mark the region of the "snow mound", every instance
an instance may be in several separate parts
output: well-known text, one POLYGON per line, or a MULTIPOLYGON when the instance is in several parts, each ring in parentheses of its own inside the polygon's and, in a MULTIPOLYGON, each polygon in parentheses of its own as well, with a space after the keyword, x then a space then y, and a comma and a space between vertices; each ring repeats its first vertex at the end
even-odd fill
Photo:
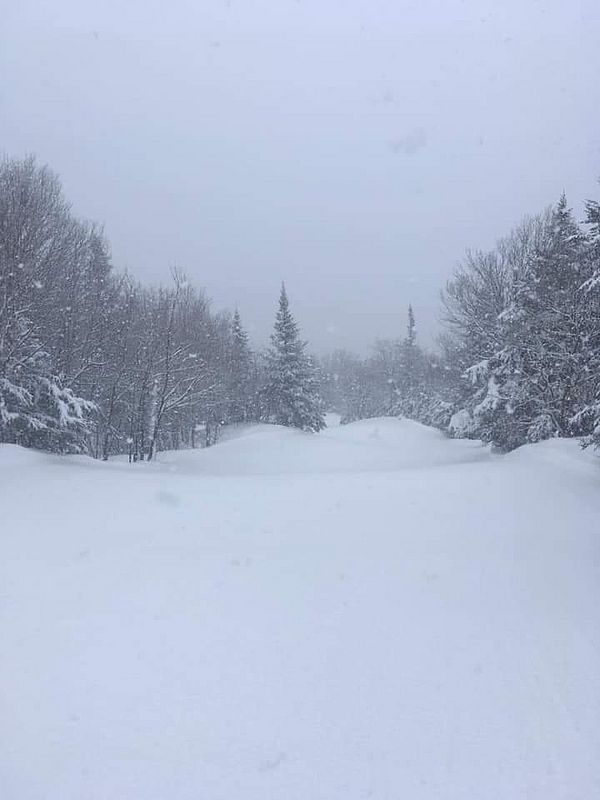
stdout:
POLYGON ((228 430, 218 446, 205 450, 159 454, 159 460, 174 471, 220 475, 269 475, 376 472, 485 460, 490 458, 489 452, 480 443, 469 441, 451 441, 440 432, 411 421, 386 418, 378 418, 327 429, 316 435, 278 426, 256 425, 228 430))
POLYGON ((21 447, 17 445, 0 443, 0 468, 5 470, 38 464, 47 463, 49 455, 21 447))

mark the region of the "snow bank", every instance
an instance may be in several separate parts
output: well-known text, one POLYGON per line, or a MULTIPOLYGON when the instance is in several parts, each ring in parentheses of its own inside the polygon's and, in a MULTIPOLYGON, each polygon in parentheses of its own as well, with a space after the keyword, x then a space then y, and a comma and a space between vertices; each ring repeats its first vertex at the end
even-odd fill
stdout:
POLYGON ((326 429, 317 435, 277 426, 260 425, 230 429, 219 446, 201 452, 193 451, 159 454, 159 460, 174 471, 210 475, 264 475, 379 472, 485 460, 490 458, 488 451, 479 442, 459 441, 449 448, 447 438, 440 432, 411 421, 386 418, 379 418, 326 429))

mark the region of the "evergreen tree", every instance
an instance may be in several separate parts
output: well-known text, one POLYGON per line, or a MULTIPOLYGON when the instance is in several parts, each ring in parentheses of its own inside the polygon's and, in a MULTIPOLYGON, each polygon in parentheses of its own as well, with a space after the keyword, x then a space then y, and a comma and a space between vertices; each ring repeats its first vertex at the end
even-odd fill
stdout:
POLYGON ((298 327, 290 311, 285 286, 282 284, 278 310, 267 358, 267 383, 264 393, 268 420, 276 424, 317 432, 325 427, 322 411, 322 404, 317 390, 315 368, 305 351, 306 344, 301 340, 298 327))
POLYGON ((513 276, 510 302, 498 317, 498 347, 489 356, 469 369, 468 373, 476 387, 474 414, 478 435, 504 450, 552 436, 569 435, 574 415, 580 410, 587 394, 587 363, 590 349, 586 345, 588 305, 581 292, 581 283, 588 267, 588 241, 574 220, 563 195, 548 219, 544 234, 513 276))
POLYGON ((408 347, 414 348, 416 345, 416 326, 414 313, 411 304, 409 304, 408 309, 407 335, 405 343, 408 347))
POLYGON ((11 443, 57 452, 81 452, 84 444, 84 435, 87 431, 87 418, 95 409, 95 404, 79 397, 52 371, 49 355, 42 347, 31 322, 17 311, 11 317, 6 313, 2 315, 0 335, 0 442, 11 443))
POLYGON ((424 388, 423 384, 424 372, 424 356, 417 344, 416 324, 412 305, 408 305, 406 338, 401 342, 398 350, 399 356, 398 375, 394 383, 394 395, 390 411, 391 415, 419 419, 423 410, 424 400, 424 388))
POLYGON ((251 384, 252 356, 248 341, 248 336, 242 325, 238 309, 236 309, 232 319, 231 328, 231 340, 229 352, 227 390, 227 422, 240 423, 248 421, 251 416, 251 402, 253 393, 251 384))
POLYGON ((574 431, 584 437, 582 442, 584 446, 593 445, 600 448, 600 202, 589 200, 586 204, 586 223, 588 228, 589 252, 588 274, 581 287, 581 299, 586 305, 586 327, 585 340, 586 356, 583 377, 587 386, 587 399, 574 416, 572 422, 574 431))

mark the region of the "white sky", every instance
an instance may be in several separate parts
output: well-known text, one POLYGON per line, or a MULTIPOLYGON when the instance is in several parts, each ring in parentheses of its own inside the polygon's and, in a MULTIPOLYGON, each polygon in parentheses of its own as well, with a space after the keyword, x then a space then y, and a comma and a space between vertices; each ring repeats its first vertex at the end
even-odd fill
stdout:
POLYGON ((363 351, 376 336, 393 336, 404 332, 406 304, 413 303, 424 340, 437 331, 438 292, 466 247, 488 247, 523 217, 555 200, 563 189, 579 212, 581 199, 600 196, 600 8, 596 0, 243 0, 96 0, 22 0, 15 5, 3 0, 0 39, 0 151, 15 157, 32 151, 59 173, 77 213, 104 223, 116 265, 150 281, 167 281, 169 266, 180 265, 214 299, 216 307, 237 305, 257 344, 264 342, 271 326, 281 279, 287 283, 293 310, 313 348, 322 351, 344 346, 363 351))

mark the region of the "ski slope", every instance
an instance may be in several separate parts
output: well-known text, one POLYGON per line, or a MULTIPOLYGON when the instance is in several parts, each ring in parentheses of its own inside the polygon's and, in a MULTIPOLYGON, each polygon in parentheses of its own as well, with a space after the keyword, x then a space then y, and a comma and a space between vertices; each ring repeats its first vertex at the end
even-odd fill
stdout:
POLYGON ((99 463, 83 457, 52 457, 9 446, 0 446, 0 797, 4 800, 538 800, 590 800, 600 796, 600 462, 573 442, 551 441, 496 457, 475 442, 446 440, 440 433, 409 422, 382 418, 329 429, 316 436, 264 425, 238 431, 211 450, 163 453, 156 464, 99 463))

